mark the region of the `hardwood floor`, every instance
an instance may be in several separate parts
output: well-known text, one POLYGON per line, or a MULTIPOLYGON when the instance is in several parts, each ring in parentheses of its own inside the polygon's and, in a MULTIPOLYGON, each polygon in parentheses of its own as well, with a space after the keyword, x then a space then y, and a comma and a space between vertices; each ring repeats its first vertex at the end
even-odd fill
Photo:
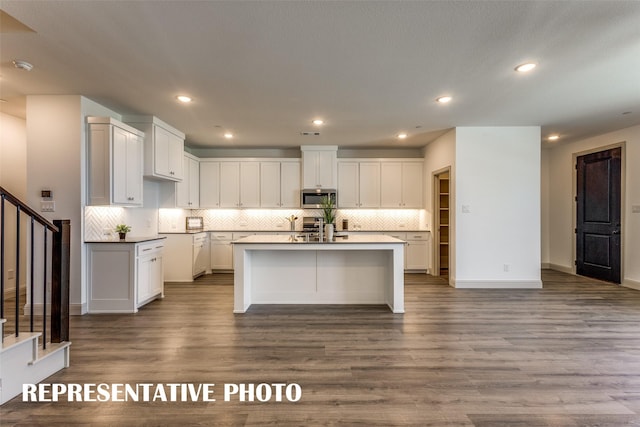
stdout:
POLYGON ((542 290, 455 290, 441 279, 415 274, 406 275, 406 314, 400 315, 378 306, 253 306, 245 315, 233 315, 232 275, 224 274, 203 277, 193 284, 166 284, 166 299, 152 303, 134 315, 89 315, 72 318, 71 367, 47 379, 51 383, 215 383, 218 401, 209 403, 77 402, 26 403, 17 398, 0 408, 0 426, 103 425, 118 426, 147 425, 283 426, 353 425, 370 426, 640 426, 640 292, 592 280, 544 270, 542 290), (296 382, 302 387, 303 395, 298 403, 222 402, 223 383, 265 383, 296 382))

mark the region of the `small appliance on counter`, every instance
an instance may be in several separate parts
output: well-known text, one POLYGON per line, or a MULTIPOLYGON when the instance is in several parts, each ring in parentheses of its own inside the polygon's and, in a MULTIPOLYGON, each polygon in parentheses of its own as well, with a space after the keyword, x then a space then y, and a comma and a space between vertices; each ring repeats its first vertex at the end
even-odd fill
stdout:
POLYGON ((186 217, 186 223, 185 227, 186 231, 202 231, 204 228, 203 217, 186 217))

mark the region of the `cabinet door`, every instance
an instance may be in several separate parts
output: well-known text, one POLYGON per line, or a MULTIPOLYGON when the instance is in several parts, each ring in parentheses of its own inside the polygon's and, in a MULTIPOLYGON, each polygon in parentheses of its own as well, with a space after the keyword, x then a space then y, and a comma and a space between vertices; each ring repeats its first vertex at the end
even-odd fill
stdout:
MULTIPOLYGON (((199 195, 200 191, 199 187, 199 161, 190 158, 189 161, 188 177, 189 197, 189 206, 192 208, 199 208, 199 195)), ((186 171, 185 174, 186 177, 186 171)))
POLYGON ((151 285, 150 285, 152 269, 152 256, 146 256, 137 260, 138 265, 136 281, 137 297, 137 306, 146 301, 150 297, 151 293, 151 285))
POLYGON ((402 191, 403 207, 408 208, 415 208, 419 209, 423 207, 422 202, 423 197, 422 193, 423 185, 423 165, 420 163, 407 162, 403 163, 402 180, 402 191))
POLYGON ((233 250, 232 245, 230 241, 218 240, 212 240, 210 245, 211 251, 211 268, 214 269, 229 270, 233 269, 233 250))
MULTIPOLYGON (((170 167, 170 161, 169 159, 171 154, 170 147, 172 134, 168 131, 161 127, 153 125, 154 151, 154 174, 168 178, 172 178, 170 167)), ((180 160, 182 160, 182 156, 180 156, 180 160)))
POLYGON ((183 163, 184 141, 181 137, 169 132, 169 152, 168 163, 169 173, 172 179, 179 181, 184 179, 185 175, 183 168, 183 163))
POLYGON ((239 207, 240 179, 240 166, 238 162, 220 162, 220 207, 227 208, 235 208, 239 207))
POLYGON ((176 198, 176 206, 184 208, 190 208, 190 196, 189 192, 190 188, 190 183, 188 178, 191 176, 190 171, 190 158, 183 155, 184 169, 187 173, 186 174, 187 179, 183 179, 183 180, 175 184, 176 198))
POLYGON ((239 206, 245 208, 255 208, 260 207, 260 162, 249 161, 251 162, 240 162, 240 201, 239 206))
POLYGON ((144 142, 142 138, 130 133, 128 134, 127 153, 127 168, 126 176, 127 198, 129 205, 143 206, 143 146, 144 142))
POLYGON ((359 166, 357 162, 340 162, 338 165, 338 200, 337 205, 341 208, 356 208, 360 206, 359 195, 359 166))
POLYGON ((200 206, 203 208, 216 208, 220 207, 220 162, 200 162, 200 181, 199 185, 200 189, 200 206))
POLYGON ((412 240, 408 240, 406 247, 406 259, 405 268, 411 270, 427 270, 428 256, 428 252, 427 241, 412 240))
POLYGON ((280 162, 260 162, 260 207, 273 208, 281 207, 281 179, 280 162))
POLYGON ((320 187, 320 184, 318 178, 318 172, 319 152, 305 151, 303 153, 303 187, 306 189, 310 189, 320 187))
POLYGON ((186 156, 184 156, 184 169, 185 173, 182 181, 176 183, 176 206, 190 209, 199 208, 199 182, 200 178, 199 173, 199 162, 196 160, 186 156))
POLYGON ((364 208, 376 208, 380 207, 380 162, 361 162, 359 165, 359 207, 364 208))
POLYGON ((296 161, 297 162, 282 162, 280 166, 280 195, 281 207, 292 208, 300 208, 300 163, 296 161))
POLYGON ((319 151, 318 156, 318 175, 319 185, 323 188, 336 188, 337 168, 336 161, 337 153, 334 151, 319 151))
POLYGON ((155 296, 159 294, 163 294, 163 256, 162 252, 157 252, 154 256, 150 266, 149 294, 150 297, 155 296))
POLYGON ((380 166, 381 177, 380 194, 380 206, 387 208, 398 208, 402 207, 402 162, 383 162, 380 166))
POLYGON ((127 157, 128 151, 128 142, 129 132, 117 127, 112 127, 112 199, 112 203, 117 204, 128 204, 129 198, 127 184, 128 164, 127 157))

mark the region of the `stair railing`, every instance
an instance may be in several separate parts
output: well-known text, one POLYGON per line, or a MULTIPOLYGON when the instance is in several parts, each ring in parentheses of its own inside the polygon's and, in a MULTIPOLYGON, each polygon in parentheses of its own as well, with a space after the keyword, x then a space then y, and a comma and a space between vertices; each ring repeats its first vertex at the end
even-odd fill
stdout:
POLYGON ((15 232, 15 302, 14 306, 15 314, 15 337, 20 335, 20 314, 21 306, 20 285, 22 240, 21 235, 21 222, 25 215, 29 218, 30 236, 28 249, 29 253, 29 291, 28 296, 30 332, 40 332, 35 330, 35 279, 36 249, 41 250, 43 255, 42 262, 43 273, 42 294, 42 346, 46 350, 47 340, 47 282, 49 275, 47 267, 51 259, 51 283, 50 342, 59 343, 69 340, 69 282, 70 260, 70 220, 59 220, 49 221, 5 189, 0 186, 0 318, 5 318, 5 275, 6 267, 5 263, 6 237, 6 215, 9 203, 15 210, 16 215, 15 232), (36 223, 42 227, 43 236, 41 248, 36 248, 35 236, 36 230, 36 223), (52 247, 48 248, 49 233, 51 233, 52 247))

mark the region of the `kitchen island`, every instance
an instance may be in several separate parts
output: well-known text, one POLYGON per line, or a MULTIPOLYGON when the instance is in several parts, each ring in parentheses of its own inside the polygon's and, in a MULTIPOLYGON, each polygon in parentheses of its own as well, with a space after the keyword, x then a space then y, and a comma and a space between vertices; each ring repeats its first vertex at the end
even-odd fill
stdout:
POLYGON ((386 304, 395 313, 404 313, 404 241, 386 235, 346 236, 331 242, 305 242, 286 235, 254 235, 233 241, 234 259, 234 313, 244 313, 253 304, 386 304))

